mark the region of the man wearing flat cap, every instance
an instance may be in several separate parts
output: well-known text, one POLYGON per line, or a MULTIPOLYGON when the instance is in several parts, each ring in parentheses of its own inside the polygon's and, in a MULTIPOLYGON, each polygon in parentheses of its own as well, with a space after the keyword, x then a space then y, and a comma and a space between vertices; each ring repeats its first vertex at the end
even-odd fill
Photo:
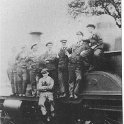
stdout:
POLYGON ((75 98, 75 100, 78 96, 79 90, 79 86, 82 80, 82 68, 84 71, 84 63, 87 59, 87 56, 91 55, 90 54, 89 40, 83 39, 83 33, 80 31, 76 33, 78 37, 78 41, 76 45, 72 48, 71 53, 71 55, 68 51, 67 54, 69 59, 68 66, 69 78, 68 82, 69 86, 69 90, 70 98, 75 98), (84 52, 82 55, 82 51, 83 52, 85 51, 85 55, 84 52))
POLYGON ((16 80, 17 78, 16 85, 16 91, 18 95, 22 95, 25 96, 27 86, 28 78, 29 78, 28 75, 27 65, 28 67, 27 63, 28 55, 27 47, 26 46, 22 46, 24 47, 21 47, 21 52, 18 52, 20 53, 16 56, 17 66, 16 70, 17 72, 17 76, 16 80))
POLYGON ((39 59, 40 55, 38 51, 38 47, 37 44, 33 44, 31 47, 31 51, 29 55, 29 59, 28 64, 29 62, 29 67, 30 81, 32 88, 32 90, 35 85, 36 87, 36 77, 38 73, 39 69, 39 65, 40 61, 39 59))
POLYGON ((57 55, 53 50, 53 43, 52 42, 48 42, 47 44, 46 42, 46 47, 47 49, 44 55, 43 56, 42 60, 44 61, 45 65, 49 72, 49 75, 54 79, 55 85, 55 89, 56 87, 58 78, 57 67, 57 55))
POLYGON ((12 95, 16 95, 16 91, 17 93, 16 88, 16 82, 17 84, 16 79, 16 71, 17 65, 16 61, 17 51, 16 47, 13 47, 11 50, 11 56, 9 56, 8 63, 7 73, 9 80, 11 84, 12 91, 12 95))
MULTIPOLYGON (((53 94, 52 89, 53 91, 54 84, 54 80, 48 75, 49 73, 47 68, 43 68, 45 69, 42 69, 41 73, 43 76, 43 77, 39 79, 39 81, 37 85, 37 90, 38 90, 40 94, 39 101, 38 103, 41 108, 41 111, 44 116, 48 113, 47 112, 45 105, 45 102, 48 98, 50 105, 51 116, 55 115, 54 114, 54 107, 53 94)), ((49 117, 49 115, 47 119, 51 119, 49 117)))
POLYGON ((92 44, 90 46, 93 47, 94 46, 94 53, 96 56, 99 55, 100 50, 103 50, 103 41, 100 35, 100 34, 98 34, 97 32, 95 32, 95 29, 96 28, 95 25, 92 24, 87 25, 88 32, 90 33, 90 37, 89 37, 90 43, 92 44), (95 52, 97 50, 97 52, 95 52), (99 50, 98 49, 99 49, 99 50), (98 51, 99 51, 99 52, 98 51))
POLYGON ((93 50, 94 52, 93 61, 92 59, 93 63, 93 64, 96 68, 96 66, 99 67, 100 67, 99 63, 100 65, 100 60, 102 56, 103 50, 104 44, 103 46, 103 41, 99 33, 95 32, 95 27, 96 29, 95 25, 91 24, 88 24, 87 27, 88 31, 90 34, 89 41, 90 39, 90 46, 93 50))
POLYGON ((67 40, 62 40, 60 41, 62 45, 62 46, 59 51, 58 56, 58 77, 59 87, 60 97, 65 97, 67 95, 68 91, 68 56, 66 54, 67 49, 68 49, 66 44, 67 42, 67 40))

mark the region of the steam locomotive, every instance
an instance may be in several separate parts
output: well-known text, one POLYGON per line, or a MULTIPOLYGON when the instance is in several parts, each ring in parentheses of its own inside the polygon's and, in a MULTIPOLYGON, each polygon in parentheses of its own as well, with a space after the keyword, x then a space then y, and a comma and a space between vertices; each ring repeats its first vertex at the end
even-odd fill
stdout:
MULTIPOLYGON (((93 71, 86 73, 84 77, 83 84, 79 98, 75 100, 61 99, 55 99, 55 106, 56 114, 52 121, 48 123, 70 124, 82 124, 86 122, 88 122, 91 124, 122 124, 122 83, 121 79, 122 75, 121 68, 122 68, 121 45, 113 51, 108 51, 104 52, 103 60, 102 61, 102 65, 99 70, 93 71)), ((45 123, 44 119, 41 114, 38 104, 38 98, 32 97, 18 97, 10 96, 4 97, 6 96, 1 96, 0 99, 0 123, 3 124, 29 124, 27 123, 34 124, 43 124, 45 123)), ((122 44, 118 42, 115 46, 117 46, 117 44, 122 44)))

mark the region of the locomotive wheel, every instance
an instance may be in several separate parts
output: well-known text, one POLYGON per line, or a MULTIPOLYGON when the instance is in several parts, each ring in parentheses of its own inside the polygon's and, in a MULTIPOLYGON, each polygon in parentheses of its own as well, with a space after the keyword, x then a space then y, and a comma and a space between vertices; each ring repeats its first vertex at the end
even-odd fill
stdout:
POLYGON ((3 110, 1 113, 0 122, 0 124, 16 124, 11 118, 8 114, 8 113, 3 110))

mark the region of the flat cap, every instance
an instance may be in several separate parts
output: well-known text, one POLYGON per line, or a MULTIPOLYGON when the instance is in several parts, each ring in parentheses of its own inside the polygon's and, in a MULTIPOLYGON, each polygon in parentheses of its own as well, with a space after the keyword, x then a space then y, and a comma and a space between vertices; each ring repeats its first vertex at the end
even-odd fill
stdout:
POLYGON ((60 42, 65 43, 68 41, 66 40, 62 39, 64 40, 60 40, 60 42))
POLYGON ((75 34, 78 35, 82 35, 83 37, 83 33, 80 31, 79 31, 75 34))
POLYGON ((90 40, 88 39, 83 39, 83 43, 84 42, 90 43, 90 40))
POLYGON ((31 47, 31 49, 35 46, 38 44, 33 44, 31 47))
POLYGON ((40 35, 44 33, 41 32, 30 32, 31 35, 40 35))
POLYGON ((42 69, 41 73, 44 74, 48 73, 48 69, 47 68, 43 68, 45 69, 42 69))
POLYGON ((85 27, 91 27, 95 29, 95 25, 91 24, 89 24, 85 27))
POLYGON ((47 42, 46 45, 47 46, 50 44, 54 44, 51 42, 47 42))

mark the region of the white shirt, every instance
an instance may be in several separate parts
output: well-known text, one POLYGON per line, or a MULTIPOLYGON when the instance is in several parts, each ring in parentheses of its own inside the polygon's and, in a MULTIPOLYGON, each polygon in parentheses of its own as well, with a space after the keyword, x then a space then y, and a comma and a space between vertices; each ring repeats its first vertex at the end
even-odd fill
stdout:
POLYGON ((49 76, 45 77, 41 78, 40 77, 39 82, 37 86, 37 89, 42 90, 46 90, 44 89, 48 90, 46 89, 52 89, 54 85, 54 80, 49 76))

